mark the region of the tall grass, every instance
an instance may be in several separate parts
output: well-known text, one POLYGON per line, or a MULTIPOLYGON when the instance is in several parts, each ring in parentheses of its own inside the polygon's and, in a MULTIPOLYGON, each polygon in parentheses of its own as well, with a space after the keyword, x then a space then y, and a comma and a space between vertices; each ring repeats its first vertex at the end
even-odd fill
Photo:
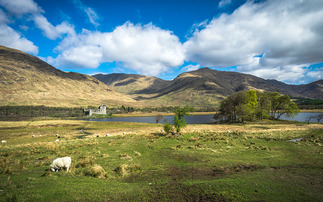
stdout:
POLYGON ((319 201, 323 199, 322 192, 322 154, 323 126, 319 124, 301 125, 272 124, 232 125, 188 125, 180 136, 169 135, 160 132, 162 127, 156 124, 116 123, 102 123, 77 121, 72 124, 63 124, 59 121, 53 123, 36 121, 32 125, 23 128, 15 127, 13 123, 9 134, 7 128, 0 129, 0 138, 6 137, 7 144, 0 144, 0 190, 4 190, 5 194, 0 196, 0 201, 13 200, 41 201, 45 200, 50 201, 97 200, 102 201, 111 200, 115 201, 152 200, 176 200, 180 201, 189 200, 253 200, 282 201, 290 200, 313 201, 319 201), (50 172, 49 166, 55 158, 69 156, 73 159, 70 171, 50 172), (293 143, 287 140, 303 137, 302 141, 293 143), (94 133, 101 134, 112 134, 108 137, 104 136, 94 137, 94 133), (60 141, 55 142, 57 132, 61 136, 60 141), (30 134, 40 134, 44 135, 32 138, 30 134), (133 133, 123 135, 124 131, 133 133), (85 134, 79 131, 84 128, 85 134))

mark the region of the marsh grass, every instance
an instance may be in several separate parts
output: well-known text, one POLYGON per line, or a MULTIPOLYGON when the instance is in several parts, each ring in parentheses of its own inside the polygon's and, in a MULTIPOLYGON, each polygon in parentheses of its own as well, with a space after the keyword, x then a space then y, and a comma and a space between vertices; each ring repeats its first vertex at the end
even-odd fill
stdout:
POLYGON ((292 200, 305 201, 319 201, 323 199, 322 190, 322 161, 323 127, 319 124, 300 125, 292 124, 272 124, 263 125, 259 124, 241 125, 188 125, 181 135, 168 137, 165 133, 161 133, 161 126, 156 124, 112 123, 73 121, 66 124, 59 120, 52 123, 48 121, 34 121, 27 126, 26 123, 10 123, 10 130, 5 127, 0 128, 0 137, 9 143, 0 145, 0 190, 4 190, 4 194, 0 196, 1 201, 11 200, 26 201, 75 201, 79 200, 120 201, 146 200, 207 201, 239 200, 246 201, 288 201, 292 200), (69 156, 73 159, 70 171, 51 172, 48 167, 55 158, 69 156), (91 137, 95 134, 111 134, 111 136, 97 138, 91 137), (80 140, 80 127, 86 131, 85 137, 80 140), (294 143, 287 140, 303 137, 302 141, 294 143), (61 135, 61 141, 55 142, 57 134, 61 135), (34 139, 31 134, 38 134, 34 139), (127 134, 123 135, 124 130, 127 134))

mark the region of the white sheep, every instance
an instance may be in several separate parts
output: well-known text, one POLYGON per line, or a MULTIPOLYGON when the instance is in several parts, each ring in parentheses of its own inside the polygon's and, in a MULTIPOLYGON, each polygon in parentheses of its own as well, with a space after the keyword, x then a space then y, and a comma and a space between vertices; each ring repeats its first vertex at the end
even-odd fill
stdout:
POLYGON ((71 164, 71 157, 61 157, 63 158, 58 158, 54 160, 52 164, 51 163, 50 168, 52 172, 56 172, 62 169, 67 169, 67 173, 71 164))
POLYGON ((56 134, 56 137, 60 136, 58 135, 60 134, 56 134))
POLYGON ((7 141, 6 140, 2 140, 1 143, 7 143, 7 141))
POLYGON ((110 136, 109 132, 108 134, 107 132, 106 136, 110 136))
POLYGON ((127 132, 123 132, 123 135, 127 134, 125 133, 127 132))
POLYGON ((229 130, 226 132, 231 133, 231 131, 229 130))
POLYGON ((32 137, 35 137, 35 135, 32 135, 32 137))
POLYGON ((56 139, 56 142, 59 142, 59 139, 56 139))

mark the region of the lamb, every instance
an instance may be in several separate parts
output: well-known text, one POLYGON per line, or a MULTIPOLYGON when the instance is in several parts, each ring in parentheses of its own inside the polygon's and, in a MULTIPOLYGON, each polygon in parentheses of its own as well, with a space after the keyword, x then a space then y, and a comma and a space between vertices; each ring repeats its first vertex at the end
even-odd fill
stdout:
POLYGON ((63 158, 58 158, 54 160, 52 164, 51 163, 50 168, 52 172, 56 172, 62 169, 67 169, 67 173, 71 164, 71 157, 61 157, 63 158))
POLYGON ((7 141, 6 140, 2 140, 1 143, 7 143, 7 141))

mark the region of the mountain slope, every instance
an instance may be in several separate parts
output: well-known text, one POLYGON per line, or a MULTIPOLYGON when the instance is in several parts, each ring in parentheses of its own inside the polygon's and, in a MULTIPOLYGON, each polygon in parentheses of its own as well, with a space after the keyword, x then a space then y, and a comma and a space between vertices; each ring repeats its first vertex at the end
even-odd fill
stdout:
POLYGON ((35 105, 58 106, 85 106, 92 105, 97 106, 103 103, 110 105, 115 105, 118 103, 132 103, 136 101, 127 96, 120 94, 93 77, 77 73, 68 73, 61 71, 46 63, 36 57, 17 50, 1 46, 0 47, 0 105, 35 105))
POLYGON ((127 94, 133 97, 134 99, 148 103, 169 105, 176 104, 190 104, 196 106, 206 106, 215 104, 221 99, 238 91, 255 89, 256 90, 276 91, 294 97, 303 97, 323 99, 323 80, 304 85, 290 85, 274 80, 267 80, 251 75, 234 72, 228 72, 213 70, 206 68, 201 68, 201 69, 194 71, 181 74, 178 77, 171 81, 164 81, 158 78, 138 75, 117 74, 99 75, 94 75, 94 77, 100 80, 119 92, 127 94), (139 83, 141 86, 137 87, 139 83), (145 83, 144 81, 150 81, 145 83))

